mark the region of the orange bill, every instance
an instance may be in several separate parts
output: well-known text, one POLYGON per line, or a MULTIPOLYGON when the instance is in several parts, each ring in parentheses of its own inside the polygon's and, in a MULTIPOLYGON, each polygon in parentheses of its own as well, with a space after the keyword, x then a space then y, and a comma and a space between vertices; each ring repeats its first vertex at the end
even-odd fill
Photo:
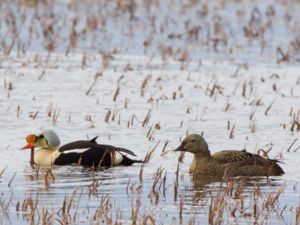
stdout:
POLYGON ((33 148, 37 138, 37 137, 38 136, 34 135, 31 134, 27 136, 26 139, 27 145, 26 145, 21 148, 22 150, 29 149, 33 148))
POLYGON ((20 148, 21 150, 30 149, 34 147, 34 145, 30 144, 28 144, 20 148))

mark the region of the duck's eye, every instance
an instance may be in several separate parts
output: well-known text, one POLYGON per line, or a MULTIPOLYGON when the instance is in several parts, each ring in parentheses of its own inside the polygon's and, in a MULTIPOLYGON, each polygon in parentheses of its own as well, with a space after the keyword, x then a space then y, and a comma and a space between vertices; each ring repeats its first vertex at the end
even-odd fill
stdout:
POLYGON ((39 140, 41 140, 45 141, 46 144, 48 144, 48 141, 42 133, 40 136, 39 134, 39 138, 38 136, 39 140))

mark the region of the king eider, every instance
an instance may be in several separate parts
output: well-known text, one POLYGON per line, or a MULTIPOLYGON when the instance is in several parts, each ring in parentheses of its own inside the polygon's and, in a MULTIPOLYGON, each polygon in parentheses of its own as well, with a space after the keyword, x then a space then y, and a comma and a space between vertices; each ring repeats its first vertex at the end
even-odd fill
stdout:
POLYGON ((60 147, 60 139, 54 131, 50 130, 45 130, 38 135, 31 134, 26 137, 27 145, 26 145, 20 149, 32 149, 31 159, 30 162, 35 165, 42 166, 63 165, 76 164, 89 167, 109 167, 121 165, 128 166, 134 163, 142 163, 142 161, 129 158, 125 154, 136 156, 135 153, 130 150, 124 148, 116 147, 109 145, 98 144, 96 141, 97 137, 94 138, 88 141, 84 140, 75 141, 64 145, 60 147), (35 146, 40 148, 36 151, 34 151, 35 146))
POLYGON ((194 154, 194 158, 191 164, 190 168, 190 172, 194 173, 198 175, 207 176, 249 176, 276 176, 284 174, 283 170, 278 164, 277 160, 265 158, 257 154, 253 154, 248 152, 244 150, 240 151, 228 150, 217 152, 211 155, 209 150, 208 145, 204 138, 200 135, 196 134, 191 134, 184 139, 181 144, 175 151, 179 151, 190 152, 194 154))

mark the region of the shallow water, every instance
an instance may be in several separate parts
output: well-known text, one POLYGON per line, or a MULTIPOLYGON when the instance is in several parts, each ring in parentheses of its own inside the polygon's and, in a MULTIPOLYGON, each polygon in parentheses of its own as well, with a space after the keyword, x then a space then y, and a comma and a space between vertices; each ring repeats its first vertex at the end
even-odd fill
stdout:
MULTIPOLYGON (((188 71, 153 69, 140 69, 136 59, 122 56, 114 60, 115 71, 107 71, 100 77, 89 95, 84 94, 92 81, 95 70, 91 69, 81 70, 64 62, 63 56, 56 55, 60 60, 57 69, 43 68, 45 74, 42 81, 37 80, 40 72, 23 67, 14 67, 10 77, 14 87, 1 102, 1 115, 7 128, 1 137, 2 149, 1 154, 4 172, 1 178, 1 200, 8 208, 2 211, 2 223, 29 223, 30 219, 24 219, 21 212, 15 210, 18 203, 22 205, 25 199, 32 198, 34 203, 37 199, 40 218, 46 208, 54 218, 68 220, 74 223, 93 223, 98 220, 94 213, 101 208, 101 201, 109 201, 110 218, 106 212, 101 216, 108 224, 111 216, 112 220, 131 224, 133 210, 141 203, 138 213, 138 222, 150 214, 156 222, 167 224, 184 223, 194 220, 196 224, 207 223, 211 201, 226 192, 226 184, 210 180, 194 183, 188 171, 188 165, 192 159, 191 155, 186 154, 179 170, 177 200, 174 192, 178 154, 171 151, 178 145, 186 133, 203 132, 212 152, 222 149, 246 149, 251 152, 272 147, 269 157, 282 159, 286 175, 277 178, 247 181, 242 192, 247 211, 243 214, 239 210, 234 217, 225 211, 222 217, 224 223, 235 223, 255 221, 274 223, 293 223, 298 203, 297 185, 299 178, 297 171, 298 158, 297 143, 287 152, 288 148, 297 137, 297 132, 290 132, 292 118, 289 114, 292 107, 295 113, 299 108, 298 96, 300 92, 296 82, 299 77, 297 68, 292 66, 257 66, 241 71, 236 76, 232 75, 236 69, 236 65, 221 63, 216 68, 210 61, 188 71), (59 134, 62 143, 78 139, 85 139, 99 135, 98 141, 129 148, 135 151, 138 158, 143 158, 149 149, 159 143, 149 163, 144 166, 142 180, 139 180, 140 165, 114 168, 103 171, 95 171, 75 166, 52 168, 54 181, 45 182, 46 168, 39 171, 32 170, 29 165, 29 152, 18 150, 25 142, 24 137, 29 133, 36 133, 45 128, 52 128, 59 134), (284 187, 284 191, 271 209, 266 210, 263 206, 269 193, 273 195, 284 187), (259 182, 261 194, 257 197, 259 216, 253 216, 253 187, 259 182), (67 218, 60 213, 65 197, 69 202, 75 190, 74 199, 67 218), (205 88, 214 84, 219 84, 223 91, 210 97, 205 88), (163 171, 157 185, 153 190, 153 175, 160 167, 163 171), (120 82, 120 93, 115 102, 112 98, 120 75, 124 76, 120 82), (148 74, 152 74, 142 97, 140 87, 142 82, 148 74), (246 97, 241 96, 244 82, 253 86, 253 92, 246 91, 246 97), (116 119, 103 122, 108 110, 115 111, 116 119), (122 64, 126 61, 130 61, 133 67, 132 71, 124 71, 122 64), (60 114, 54 124, 48 112, 54 113, 55 109, 60 114), (143 120, 150 109, 151 115, 148 124, 142 127, 143 120), (226 129, 229 121, 231 127, 235 125, 233 133, 234 137, 230 138, 230 130, 226 129), (133 124, 128 127, 128 121, 134 114, 136 118, 133 124), (250 105, 261 98, 262 104, 257 106, 250 105), (249 127, 250 123, 255 123, 256 128, 253 133, 249 127), (275 102, 265 116, 267 108, 275 98, 275 102), (251 121, 248 116, 255 108, 256 111, 251 121), (167 140, 166 153, 162 154, 162 149, 167 140), (228 111, 223 111, 228 101, 230 106, 228 111), (29 116, 37 111, 38 115, 34 119, 29 116), (278 90, 272 91, 273 84, 278 85, 278 90), (124 99, 128 99, 128 106, 124 108, 124 99), (177 93, 178 98, 172 99, 173 92, 177 93), (274 79, 271 75, 277 73, 279 78, 274 79), (292 97, 289 90, 294 86, 292 97), (159 124, 160 129, 155 129, 155 124, 159 124), (17 106, 21 111, 17 117, 17 106), (183 211, 180 217, 180 203, 183 211), (147 138, 150 128, 151 138, 147 138), (86 120, 87 114, 92 119, 86 120), (164 175, 166 180, 164 185, 163 180, 164 175)), ((226 207, 239 198, 225 193, 226 207)), ((73 57, 73 63, 79 57, 73 57)), ((36 215, 35 222, 40 222, 36 215)))
MULTIPOLYGON (((299 119, 300 101, 300 81, 299 66, 293 61, 286 64, 275 64, 274 48, 281 42, 284 26, 279 22, 270 41, 269 50, 261 54, 256 44, 249 50, 247 45, 241 47, 225 61, 226 51, 212 53, 210 47, 203 49, 200 44, 188 62, 180 62, 176 57, 163 60, 154 53, 156 44, 165 40, 158 34, 148 53, 143 53, 140 43, 145 37, 127 37, 118 44, 114 41, 120 37, 121 28, 115 29, 111 39, 103 49, 109 51, 115 44, 119 49, 105 66, 102 55, 85 46, 90 41, 80 38, 77 48, 67 56, 63 53, 66 47, 63 41, 56 51, 48 55, 40 42, 28 46, 26 55, 21 54, 15 49, 7 56, 2 51, 0 73, 3 84, 0 94, 0 119, 2 130, 0 138, 0 174, 0 216, 0 224, 39 224, 46 221, 58 224, 110 224, 115 223, 136 224, 185 224, 189 222, 197 224, 217 223, 232 224, 295 224, 299 205, 299 146, 297 125, 293 127, 299 119), (29 151, 18 150, 25 144, 26 135, 50 128, 57 132, 62 143, 99 136, 98 142, 124 147, 133 150, 141 160, 148 151, 156 148, 150 160, 143 168, 138 164, 128 167, 117 167, 102 171, 74 166, 52 168, 53 178, 46 168, 32 169, 29 165, 29 151), (279 159, 286 174, 280 177, 225 180, 206 179, 195 182, 187 171, 193 156, 186 154, 183 161, 178 164, 179 154, 172 151, 188 133, 203 133, 212 152, 224 149, 246 149, 251 152, 270 148, 269 157, 279 159), (112 114, 106 122, 105 118, 109 110, 112 114), (149 121, 144 123, 146 116, 150 111, 149 121), (155 184, 155 174, 161 174, 155 184), (101 74, 93 85, 97 73, 101 74), (85 67, 81 62, 87 57, 85 67), (129 48, 137 42, 136 48, 129 48), (176 176, 177 165, 180 171, 176 176), (11 82, 12 89, 6 85, 11 82), (119 95, 115 94, 119 87, 119 95)), ((298 14, 288 10, 291 5, 275 4, 278 22, 287 9, 295 22, 298 14)), ((67 22, 75 15, 72 6, 69 13, 66 3, 54 7, 54 13, 66 12, 67 22)), ((224 13, 242 7, 246 10, 248 4, 231 3, 217 10, 224 13)), ((186 44, 182 39, 175 41, 166 40, 167 44, 182 46, 186 44)), ((141 19, 133 21, 142 27, 144 19, 141 8, 137 13, 141 19)), ((122 20, 122 16, 112 20, 108 19, 108 23, 116 24, 122 20)), ((175 17, 180 10, 160 15, 175 17)), ((29 19, 34 8, 24 8, 29 19)), ((17 11, 16 4, 8 3, 1 10, 8 6, 17 11)), ((110 30, 108 26, 101 30, 105 36, 110 30)), ((290 29, 286 36, 291 40, 294 36, 290 29)), ((244 43, 244 37, 237 36, 238 43, 244 43)), ((124 24, 130 26, 131 22, 124 16, 124 24)), ((171 24, 169 28, 173 32, 171 24)))

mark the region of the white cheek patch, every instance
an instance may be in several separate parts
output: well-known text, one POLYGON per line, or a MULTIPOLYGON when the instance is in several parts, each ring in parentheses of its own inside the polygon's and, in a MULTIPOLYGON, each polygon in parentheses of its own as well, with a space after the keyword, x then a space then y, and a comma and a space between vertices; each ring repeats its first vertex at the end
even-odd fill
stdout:
POLYGON ((114 165, 118 165, 122 163, 123 159, 123 155, 116 151, 114 155, 114 164, 113 162, 114 165))
POLYGON ((77 153, 79 154, 84 152, 90 149, 91 148, 84 148, 80 149, 76 149, 68 150, 60 153, 62 154, 77 153))

